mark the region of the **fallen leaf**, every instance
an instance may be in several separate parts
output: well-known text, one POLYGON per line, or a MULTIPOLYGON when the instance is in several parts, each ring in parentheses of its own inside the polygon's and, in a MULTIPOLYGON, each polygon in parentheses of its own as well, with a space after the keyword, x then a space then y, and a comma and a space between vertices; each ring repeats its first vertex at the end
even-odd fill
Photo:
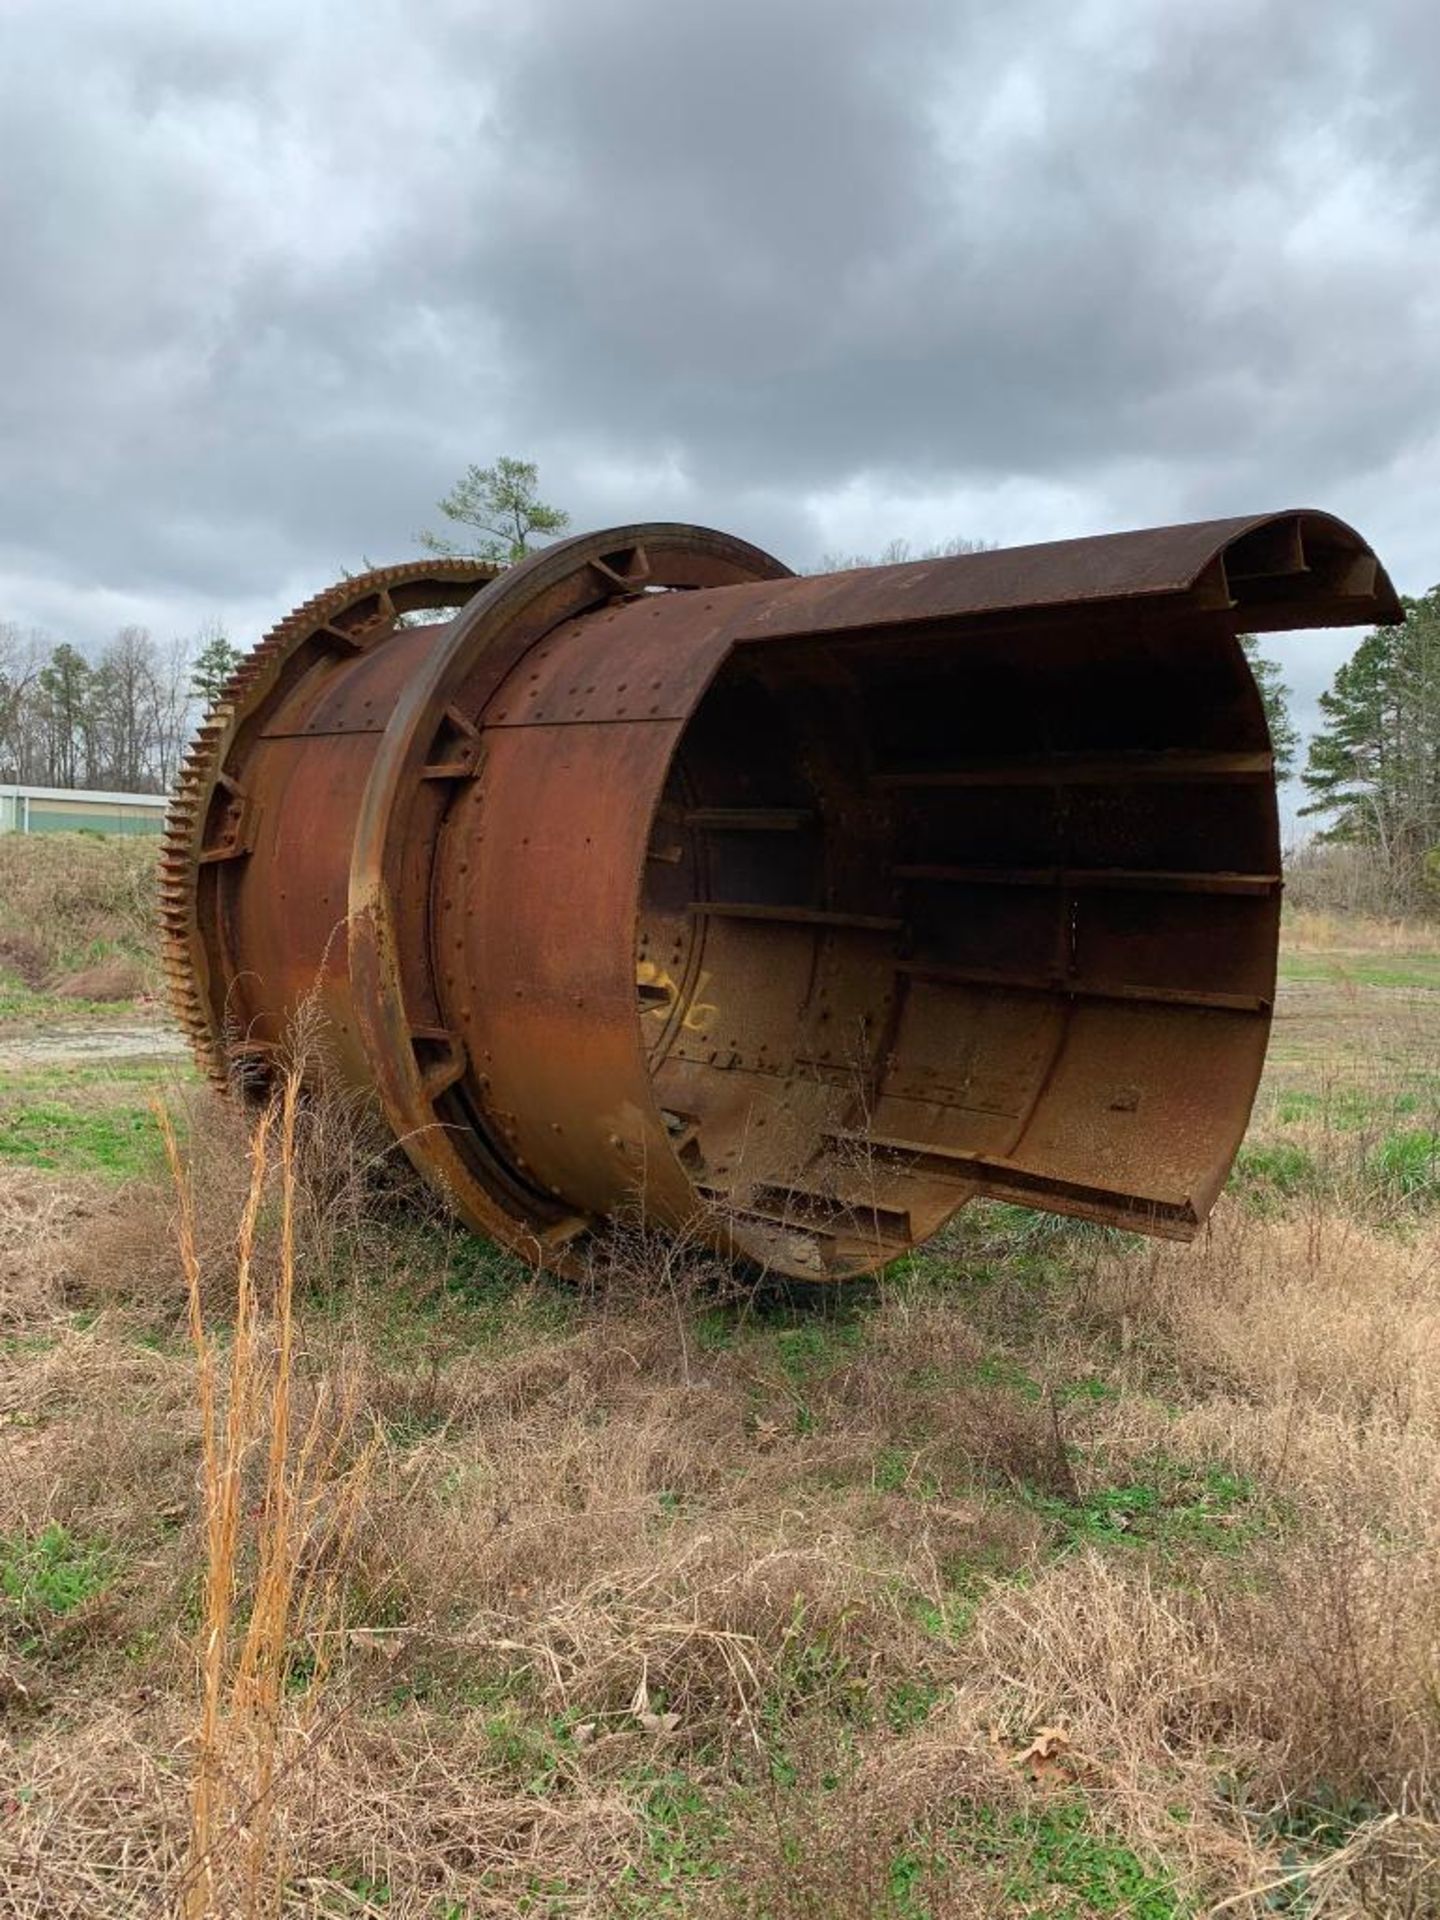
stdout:
POLYGON ((1014 1757, 1013 1763, 1024 1771, 1033 1783, 1042 1785, 1068 1783, 1074 1779, 1074 1762, 1071 1752, 1072 1742, 1067 1729, 1056 1726, 1043 1726, 1036 1731, 1029 1746, 1014 1757))

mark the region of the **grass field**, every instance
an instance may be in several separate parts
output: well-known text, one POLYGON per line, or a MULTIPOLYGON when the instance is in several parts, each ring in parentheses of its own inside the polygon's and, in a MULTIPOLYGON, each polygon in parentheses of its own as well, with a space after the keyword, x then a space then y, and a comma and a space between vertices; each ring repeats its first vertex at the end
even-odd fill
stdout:
POLYGON ((1437 1916, 1440 1898, 1440 941, 1341 924, 1292 930, 1269 1072, 1230 1194, 1193 1248, 1154 1245, 1001 1207, 967 1209, 943 1239, 868 1287, 814 1303, 734 1297, 643 1243, 588 1290, 557 1285, 376 1189, 367 1143, 332 1114, 275 1121, 260 1175, 236 1117, 153 1052, 145 1002, 58 1014, 38 966, 0 1015, 0 1908, 16 1917, 161 1914, 752 1916, 776 1920, 1000 1914, 1437 1916), (157 1093, 172 1110, 194 1207, 179 1211, 154 1113, 157 1093), (20 1042, 103 1027, 103 1057, 20 1042))

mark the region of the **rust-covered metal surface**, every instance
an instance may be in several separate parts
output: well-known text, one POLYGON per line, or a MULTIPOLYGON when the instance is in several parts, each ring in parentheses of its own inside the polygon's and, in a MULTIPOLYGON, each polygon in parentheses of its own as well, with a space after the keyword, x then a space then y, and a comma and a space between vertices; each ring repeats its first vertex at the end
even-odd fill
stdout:
POLYGON ((1392 586, 1357 533, 1307 510, 807 577, 724 535, 679 525, 632 526, 558 543, 509 570, 430 560, 352 579, 299 610, 254 651, 202 730, 171 805, 161 886, 172 996, 201 1061, 220 1084, 264 1082, 303 1002, 323 1014, 328 1073, 375 1098, 406 1152, 473 1227, 550 1266, 577 1271, 610 1218, 635 1216, 758 1268, 819 1281, 870 1271, 922 1240, 978 1193, 1184 1239, 1206 1218, 1240 1142, 1263 1062, 1274 989, 1280 886, 1275 784, 1263 710, 1237 634, 1399 618, 1392 586))

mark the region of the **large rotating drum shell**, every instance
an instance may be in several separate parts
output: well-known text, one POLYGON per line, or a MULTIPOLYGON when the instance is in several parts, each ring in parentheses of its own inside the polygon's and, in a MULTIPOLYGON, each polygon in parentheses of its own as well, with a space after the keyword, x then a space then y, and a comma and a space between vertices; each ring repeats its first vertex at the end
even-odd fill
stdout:
POLYGON ((1263 715, 1236 630, 1392 618, 1395 596, 1359 537, 1325 515, 1293 513, 801 580, 745 544, 689 527, 632 527, 562 543, 498 578, 398 568, 289 623, 202 744, 172 820, 165 879, 172 977, 201 1049, 264 1070, 304 1003, 321 1010, 332 1072, 376 1097, 404 1149, 475 1227, 549 1265, 577 1268, 598 1225, 626 1210, 759 1266, 818 1280, 871 1269, 926 1236, 976 1192, 1186 1238, 1208 1212, 1242 1134, 1261 1067, 1272 1004, 1280 886, 1273 778, 1263 715), (443 626, 407 628, 399 613, 464 600, 443 626))

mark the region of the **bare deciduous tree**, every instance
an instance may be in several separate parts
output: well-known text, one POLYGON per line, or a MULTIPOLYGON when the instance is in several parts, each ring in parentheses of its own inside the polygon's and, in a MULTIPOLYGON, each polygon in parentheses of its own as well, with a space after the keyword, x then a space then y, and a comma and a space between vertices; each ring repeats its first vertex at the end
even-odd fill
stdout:
POLYGON ((190 684, 197 645, 211 635, 159 645, 144 627, 124 627, 93 661, 75 646, 0 623, 0 780, 29 785, 102 788, 141 792, 166 790, 172 783, 199 708, 190 684))

